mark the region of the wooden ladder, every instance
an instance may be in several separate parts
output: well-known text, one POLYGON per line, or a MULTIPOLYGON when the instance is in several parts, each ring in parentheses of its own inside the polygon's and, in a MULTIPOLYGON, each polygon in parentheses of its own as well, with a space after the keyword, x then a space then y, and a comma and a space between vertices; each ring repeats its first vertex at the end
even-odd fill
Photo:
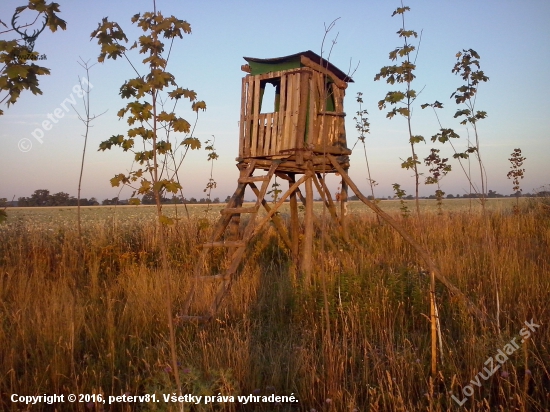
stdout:
MULTIPOLYGON (((266 175, 260 176, 252 176, 256 166, 256 160, 252 160, 246 169, 242 169, 237 189, 225 208, 221 212, 221 217, 215 226, 208 242, 204 243, 197 262, 194 268, 191 288, 184 301, 182 312, 177 318, 181 321, 191 321, 206 322, 212 319, 218 310, 222 301, 229 291, 245 253, 247 245, 258 232, 261 227, 256 227, 256 221, 259 210, 262 204, 269 214, 271 210, 264 198, 267 192, 269 184, 280 162, 274 160, 266 175), (190 315, 189 311, 198 287, 206 282, 219 282, 219 286, 215 292, 207 313, 203 315, 190 315), (223 272, 215 275, 205 274, 207 257, 212 248, 224 248, 229 248, 230 258, 228 266, 223 272), (258 198, 253 207, 242 207, 242 200, 247 186, 251 187, 258 198), (242 213, 251 215, 240 237, 238 227, 240 217, 242 213), (262 182, 261 189, 257 188, 254 182, 262 182), (235 227, 227 229, 232 221, 236 223, 235 227), (229 241, 222 238, 226 232, 229 236, 229 241)), ((271 218, 286 244, 291 244, 278 216, 272 213, 271 218)), ((260 226, 266 222, 265 218, 260 226)))

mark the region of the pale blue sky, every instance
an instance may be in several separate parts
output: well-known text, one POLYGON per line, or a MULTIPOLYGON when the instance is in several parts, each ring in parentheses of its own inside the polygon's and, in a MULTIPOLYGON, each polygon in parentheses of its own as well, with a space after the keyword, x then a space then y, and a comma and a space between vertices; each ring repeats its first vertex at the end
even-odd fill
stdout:
MULTIPOLYGON (((391 184, 398 181, 410 194, 414 192, 414 179, 400 167, 401 159, 410 156, 405 121, 401 119, 387 120, 376 104, 393 87, 373 80, 380 67, 390 64, 388 52, 402 44, 395 33, 400 28, 400 19, 390 17, 399 2, 386 0, 358 1, 213 1, 191 2, 158 0, 158 8, 166 15, 174 15, 189 22, 194 32, 176 43, 168 69, 182 86, 195 90, 209 108, 201 116, 195 133, 203 142, 214 134, 220 159, 215 163, 214 176, 219 185, 212 196, 223 198, 234 191, 238 174, 234 160, 237 155, 240 96, 243 56, 264 58, 284 56, 309 49, 319 53, 324 32, 323 24, 340 17, 328 40, 338 36, 330 61, 345 71, 352 65, 360 64, 346 93, 347 131, 348 147, 357 139, 352 116, 358 108, 354 97, 359 90, 364 93, 364 107, 370 112, 371 132, 366 141, 373 178, 379 182, 376 195, 392 195, 391 184)), ((509 167, 508 157, 514 148, 521 147, 525 158, 526 178, 521 182, 525 193, 549 183, 550 131, 550 24, 550 3, 546 0, 464 0, 460 1, 413 0, 404 3, 412 8, 406 16, 408 28, 423 32, 414 86, 417 91, 425 87, 413 115, 413 133, 429 137, 439 131, 433 112, 419 109, 421 103, 440 100, 446 109, 439 111, 444 127, 452 127, 463 137, 456 145, 466 147, 466 131, 453 116, 457 108, 450 95, 463 81, 451 73, 457 50, 472 48, 481 55, 481 66, 491 81, 480 86, 477 108, 488 112, 488 118, 480 123, 481 154, 487 168, 489 188, 505 194, 511 193, 512 183, 505 177, 509 167)), ((152 1, 60 1, 62 19, 67 20, 67 30, 55 33, 43 32, 37 40, 35 50, 48 55, 43 65, 51 69, 51 75, 41 78, 42 97, 26 93, 0 117, 0 136, 2 143, 0 162, 0 197, 29 196, 36 188, 76 195, 84 128, 71 109, 38 143, 30 134, 72 93, 72 89, 84 72, 77 63, 79 57, 94 62, 100 47, 88 37, 103 17, 116 21, 124 28, 131 42, 140 34, 130 22, 132 14, 151 10, 152 1), (34 144, 29 152, 21 152, 17 142, 26 137, 34 144)), ((127 103, 117 95, 120 85, 134 74, 127 62, 110 60, 90 70, 92 112, 109 111, 96 121, 90 135, 83 184, 83 197, 115 197, 119 189, 110 187, 109 178, 131 166, 132 156, 119 150, 96 152, 100 141, 127 130, 126 122, 117 120, 116 112, 127 103)), ((191 153, 183 169, 184 195, 203 198, 202 190, 208 181, 209 167, 204 149, 191 153)), ((442 181, 443 191, 454 194, 467 192, 467 182, 457 163, 453 162, 453 172, 442 181)), ((358 147, 352 156, 351 177, 366 191, 366 168, 362 150, 358 147)), ((14 8, 25 3, 21 0, 1 0, 0 19, 9 22, 14 8)), ((418 145, 419 156, 424 158, 434 144, 418 145)), ((433 194, 435 187, 422 185, 421 195, 433 194)), ((192 120, 191 110, 181 110, 178 114, 192 120)), ((449 147, 438 145, 444 155, 450 157, 449 147)), ((135 53, 131 57, 136 64, 143 57, 135 53)), ((76 108, 82 110, 82 101, 77 101, 76 108)), ((120 197, 130 197, 127 189, 120 197)))

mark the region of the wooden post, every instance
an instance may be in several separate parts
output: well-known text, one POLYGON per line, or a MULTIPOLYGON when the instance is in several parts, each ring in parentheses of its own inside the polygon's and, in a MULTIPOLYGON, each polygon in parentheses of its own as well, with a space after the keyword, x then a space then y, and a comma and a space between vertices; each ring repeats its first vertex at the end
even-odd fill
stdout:
MULTIPOLYGON (((235 241, 240 239, 239 232, 241 214, 236 214, 231 217, 227 230, 228 240, 235 241)), ((231 207, 237 208, 241 207, 243 203, 245 190, 243 190, 235 196, 234 205, 231 207)), ((240 178, 245 177, 252 173, 246 169, 246 164, 239 163, 237 166, 240 172, 240 178)), ((228 252, 230 256, 234 253, 235 249, 234 247, 229 248, 228 252)))
MULTIPOLYGON (((348 231, 347 226, 347 209, 348 203, 347 205, 348 199, 348 184, 346 180, 342 176, 341 191, 341 195, 340 197, 341 205, 340 222, 342 227, 342 231, 343 237, 345 241, 349 241, 348 231)), ((344 172, 347 176, 348 168, 344 168, 344 172)))
MULTIPOLYGON (((293 191, 290 196, 290 207, 291 217, 290 228, 292 247, 292 252, 294 263, 297 267, 299 256, 299 235, 300 231, 299 227, 298 208, 297 198, 296 191, 293 191)), ((295 173, 288 173, 289 181, 289 188, 295 183, 295 173)))
POLYGON ((311 281, 312 269, 313 239, 313 196, 312 177, 310 176, 305 181, 306 200, 304 225, 305 229, 303 246, 302 251, 301 269, 303 274, 306 285, 311 281))

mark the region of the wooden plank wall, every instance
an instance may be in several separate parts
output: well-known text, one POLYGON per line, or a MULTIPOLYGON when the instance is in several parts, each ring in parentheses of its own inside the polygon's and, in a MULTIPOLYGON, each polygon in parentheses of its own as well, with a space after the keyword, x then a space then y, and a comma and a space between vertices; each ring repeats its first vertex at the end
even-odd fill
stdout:
POLYGON ((341 138, 345 136, 343 109, 343 102, 344 90, 331 83, 328 91, 325 90, 326 77, 321 73, 305 68, 276 72, 254 76, 249 75, 243 78, 241 104, 241 114, 239 148, 239 156, 243 158, 250 157, 263 157, 279 155, 282 150, 302 148, 307 144, 332 146, 338 142, 345 147, 345 141, 341 143, 341 138), (260 97, 262 81, 275 78, 280 78, 280 92, 279 111, 272 113, 260 113, 260 97), (335 112, 325 112, 326 92, 334 94, 335 112), (302 141, 307 127, 308 142, 302 141), (308 112, 307 104, 308 99, 310 103, 308 112), (306 117, 310 118, 306 126, 306 117))

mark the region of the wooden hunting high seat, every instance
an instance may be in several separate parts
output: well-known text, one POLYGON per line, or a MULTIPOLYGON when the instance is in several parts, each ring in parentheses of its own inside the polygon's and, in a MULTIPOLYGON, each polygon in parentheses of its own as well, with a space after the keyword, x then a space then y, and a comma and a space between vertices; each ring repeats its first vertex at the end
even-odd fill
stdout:
POLYGON ((325 173, 347 174, 351 150, 347 148, 345 128, 344 96, 347 83, 352 81, 346 74, 313 52, 307 51, 284 57, 270 59, 244 58, 249 63, 240 68, 249 74, 242 79, 242 88, 238 163, 240 174, 236 191, 221 214, 209 240, 203 246, 194 269, 192 286, 184 302, 180 320, 203 321, 212 319, 235 278, 248 244, 260 231, 267 222, 271 221, 284 243, 290 251, 294 261, 306 278, 312 273, 313 226, 318 223, 313 212, 313 183, 328 209, 335 224, 346 238, 345 221, 347 198, 347 180, 342 181, 339 214, 325 181, 325 173), (275 176, 288 181, 288 190, 282 191, 275 205, 269 205, 265 199, 271 180, 275 176), (290 228, 286 228, 276 212, 288 197, 291 215, 290 228), (227 248, 225 270, 214 269, 225 265, 213 261, 213 248, 227 248), (252 190, 257 199, 253 206, 242 207, 246 187, 252 190), (301 228, 298 211, 298 198, 305 204, 304 235, 300 235, 301 228), (268 102, 267 87, 273 90, 272 102, 268 102), (260 206, 266 210, 266 215, 258 217, 260 206), (241 220, 241 214, 249 214, 250 218, 241 220), (300 190, 302 183, 305 187, 305 197, 300 190), (254 175, 255 170, 262 170, 262 175, 254 175), (269 105, 269 110, 261 110, 269 105))
POLYGON ((250 74, 242 79, 241 114, 240 123, 239 156, 236 161, 249 163, 252 158, 257 159, 256 167, 268 170, 271 165, 271 160, 280 159, 284 161, 278 167, 279 171, 304 173, 304 160, 312 160, 315 171, 336 172, 331 164, 323 155, 328 153, 337 156, 340 164, 345 168, 349 167, 348 155, 352 153, 347 147, 345 128, 344 96, 347 83, 352 81, 347 75, 330 63, 310 50, 284 57, 268 59, 245 57, 248 64, 241 68, 250 74), (275 90, 273 102, 266 102, 264 94, 269 84, 275 90), (261 110, 269 104, 270 111, 261 110))

